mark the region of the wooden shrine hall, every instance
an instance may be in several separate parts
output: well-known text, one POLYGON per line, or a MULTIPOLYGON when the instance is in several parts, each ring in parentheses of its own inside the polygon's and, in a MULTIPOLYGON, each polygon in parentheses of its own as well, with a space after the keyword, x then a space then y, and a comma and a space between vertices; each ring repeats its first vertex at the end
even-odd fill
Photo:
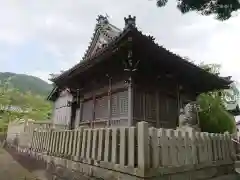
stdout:
POLYGON ((202 93, 218 89, 224 89, 229 88, 230 80, 210 73, 169 51, 155 42, 154 37, 145 35, 136 28, 136 18, 131 16, 124 18, 125 26, 122 30, 116 27, 110 23, 107 17, 100 15, 97 19, 97 23, 90 43, 82 60, 76 65, 70 69, 52 77, 51 79, 55 86, 51 93, 49 94, 48 99, 54 102, 54 109, 52 119, 54 125, 72 129, 81 126, 96 127, 119 126, 131 126, 140 121, 145 121, 156 127, 175 128, 178 124, 179 109, 187 103, 191 101, 195 101, 197 96, 202 93))

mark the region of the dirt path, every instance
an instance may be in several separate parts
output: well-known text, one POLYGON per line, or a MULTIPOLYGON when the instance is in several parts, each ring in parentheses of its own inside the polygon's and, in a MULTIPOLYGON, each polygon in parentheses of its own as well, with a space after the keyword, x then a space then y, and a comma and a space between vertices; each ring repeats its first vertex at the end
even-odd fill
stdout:
POLYGON ((11 155, 3 149, 1 147, 0 149, 0 180, 36 180, 32 173, 31 173, 17 162, 13 159, 11 155))

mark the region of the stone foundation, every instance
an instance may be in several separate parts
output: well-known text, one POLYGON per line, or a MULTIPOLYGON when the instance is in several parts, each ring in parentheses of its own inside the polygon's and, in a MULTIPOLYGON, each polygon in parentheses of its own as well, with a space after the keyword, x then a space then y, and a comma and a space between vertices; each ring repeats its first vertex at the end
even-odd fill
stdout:
MULTIPOLYGON (((234 168, 234 164, 216 164, 197 166, 185 166, 170 168, 159 168, 147 173, 145 178, 130 174, 114 170, 109 167, 104 167, 104 163, 91 161, 91 163, 87 162, 86 163, 72 160, 60 157, 52 156, 48 155, 44 153, 33 152, 27 149, 18 148, 16 151, 19 154, 28 159, 32 159, 31 163, 41 164, 43 165, 41 167, 45 169, 46 175, 47 180, 94 180, 98 179, 111 180, 121 180, 119 179, 128 180, 142 180, 146 179, 151 180, 202 180, 206 179, 211 180, 233 180, 236 176, 234 168)), ((34 164, 30 165, 34 167, 34 164)))

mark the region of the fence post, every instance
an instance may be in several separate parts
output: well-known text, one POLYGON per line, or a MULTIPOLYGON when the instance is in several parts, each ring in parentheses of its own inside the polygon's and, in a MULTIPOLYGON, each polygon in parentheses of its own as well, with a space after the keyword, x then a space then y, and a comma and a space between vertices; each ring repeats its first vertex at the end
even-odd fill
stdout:
POLYGON ((149 167, 149 140, 148 123, 146 122, 139 122, 137 125, 137 129, 138 139, 137 144, 138 142, 138 167, 141 172, 142 175, 144 176, 146 172, 149 167))

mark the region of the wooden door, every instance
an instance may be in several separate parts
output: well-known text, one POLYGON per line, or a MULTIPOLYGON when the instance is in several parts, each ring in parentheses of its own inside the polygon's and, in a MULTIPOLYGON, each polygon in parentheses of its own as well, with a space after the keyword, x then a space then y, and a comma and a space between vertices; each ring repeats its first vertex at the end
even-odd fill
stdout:
POLYGON ((177 126, 178 118, 178 111, 177 98, 171 95, 165 94, 161 94, 159 100, 160 107, 159 105, 160 111, 160 127, 169 128, 175 128, 177 126))
POLYGON ((71 104, 71 116, 70 129, 74 129, 75 127, 76 116, 77 104, 78 103, 74 102, 71 104))

